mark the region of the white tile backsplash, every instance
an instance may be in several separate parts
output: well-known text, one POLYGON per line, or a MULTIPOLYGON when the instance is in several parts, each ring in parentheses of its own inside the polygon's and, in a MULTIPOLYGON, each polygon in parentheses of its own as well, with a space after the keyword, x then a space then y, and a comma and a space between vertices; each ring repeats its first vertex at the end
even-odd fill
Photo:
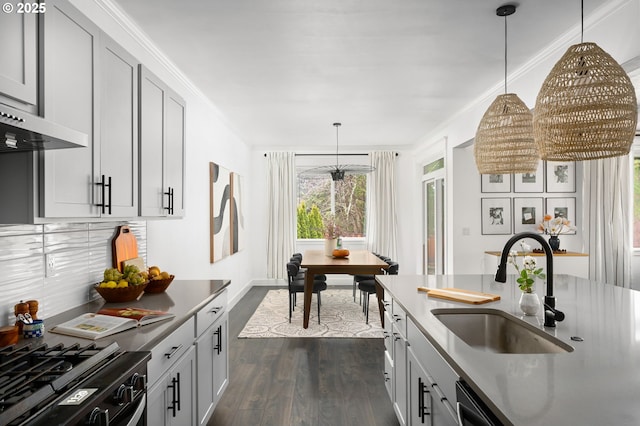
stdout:
POLYGON ((39 301, 39 318, 46 318, 100 297, 91 287, 101 280, 104 269, 112 267, 112 254, 111 241, 119 225, 128 225, 137 239, 139 256, 146 260, 146 220, 125 222, 62 223, 39 225, 0 225, 0 325, 14 324, 13 306, 21 300, 35 299, 39 301), (53 267, 47 268, 48 261, 53 267))

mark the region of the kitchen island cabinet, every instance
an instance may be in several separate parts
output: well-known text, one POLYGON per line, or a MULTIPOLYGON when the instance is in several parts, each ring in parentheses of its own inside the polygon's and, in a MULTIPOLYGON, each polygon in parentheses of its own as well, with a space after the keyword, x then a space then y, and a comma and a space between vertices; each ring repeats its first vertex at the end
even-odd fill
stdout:
MULTIPOLYGON (((640 342, 636 338, 640 316, 640 292, 590 281, 570 275, 554 275, 554 292, 557 306, 567 317, 554 328, 544 328, 542 314, 530 317, 521 316, 518 302, 520 294, 514 275, 509 276, 506 283, 498 283, 489 275, 413 276, 376 276, 386 295, 405 310, 409 325, 409 372, 416 360, 439 386, 442 394, 454 408, 456 397, 452 395, 452 379, 464 381, 483 405, 504 425, 538 425, 561 424, 604 425, 640 425, 640 409, 637 405, 637 379, 640 375, 640 342), (479 306, 428 297, 417 287, 440 288, 458 288, 500 295, 501 300, 481 305, 482 309, 494 309, 521 319, 542 332, 560 340, 569 351, 560 353, 539 353, 517 354, 498 353, 469 346, 437 319, 431 310, 442 308, 471 309, 479 306), (432 347, 440 362, 434 362, 432 357, 417 352, 412 328, 432 347), (454 372, 447 377, 434 371, 454 372)), ((543 296, 544 286, 537 286, 538 295, 543 296)), ((410 389, 410 401, 414 391, 410 389)))

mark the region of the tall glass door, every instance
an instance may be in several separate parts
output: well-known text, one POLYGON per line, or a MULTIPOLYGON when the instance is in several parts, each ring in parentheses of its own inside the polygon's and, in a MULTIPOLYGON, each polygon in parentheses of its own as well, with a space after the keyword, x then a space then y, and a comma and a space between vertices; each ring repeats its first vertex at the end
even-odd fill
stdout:
POLYGON ((423 235, 423 274, 430 275, 443 274, 445 270, 445 187, 444 168, 435 171, 431 171, 423 176, 423 226, 424 230, 423 235))

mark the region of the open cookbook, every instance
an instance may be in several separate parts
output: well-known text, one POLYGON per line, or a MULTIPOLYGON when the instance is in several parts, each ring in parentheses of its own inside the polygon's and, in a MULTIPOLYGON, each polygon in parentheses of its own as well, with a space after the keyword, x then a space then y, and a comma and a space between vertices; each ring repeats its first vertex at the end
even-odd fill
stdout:
POLYGON ((137 308, 104 308, 96 313, 87 313, 71 320, 55 326, 49 331, 53 332, 90 339, 98 339, 133 328, 172 318, 176 315, 162 311, 137 308))

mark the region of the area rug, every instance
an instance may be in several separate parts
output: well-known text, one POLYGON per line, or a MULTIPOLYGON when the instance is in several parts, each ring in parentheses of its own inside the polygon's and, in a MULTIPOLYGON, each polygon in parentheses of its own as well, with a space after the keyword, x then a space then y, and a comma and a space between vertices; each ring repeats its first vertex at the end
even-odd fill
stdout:
POLYGON ((293 313, 291 323, 288 318, 288 289, 279 289, 268 291, 263 300, 238 336, 240 338, 316 337, 331 338, 382 338, 383 336, 377 302, 375 294, 370 295, 370 302, 369 323, 365 323, 365 316, 358 302, 359 294, 356 294, 356 302, 354 302, 352 290, 336 289, 327 289, 321 293, 320 324, 318 324, 316 294, 313 295, 308 329, 303 329, 303 294, 298 294, 296 307, 293 313))

